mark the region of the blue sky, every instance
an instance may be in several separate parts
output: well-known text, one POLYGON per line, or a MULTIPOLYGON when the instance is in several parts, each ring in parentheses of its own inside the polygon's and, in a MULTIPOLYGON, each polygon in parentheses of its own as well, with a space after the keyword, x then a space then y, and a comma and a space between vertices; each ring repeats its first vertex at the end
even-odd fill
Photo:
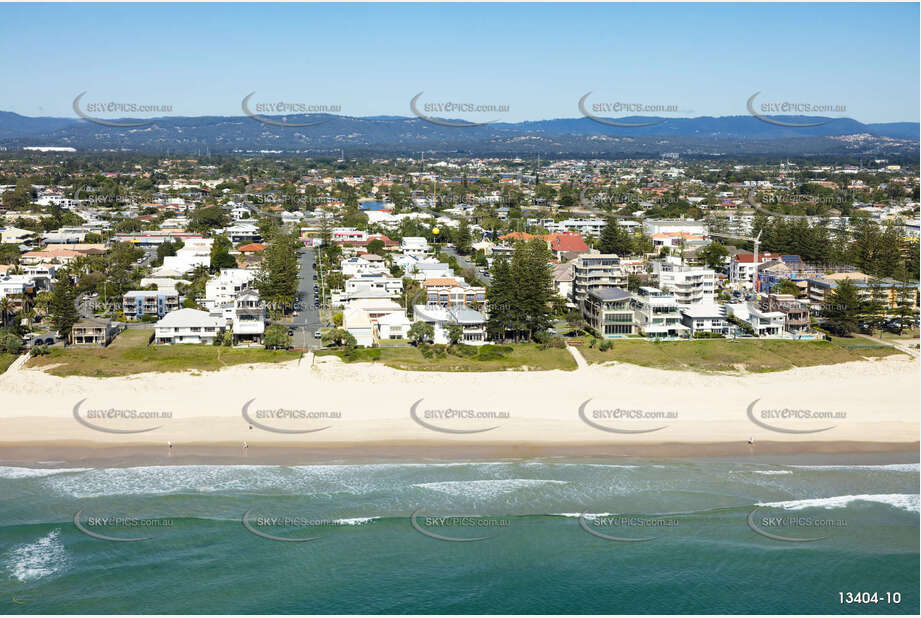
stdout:
MULTIPOLYGON (((75 116, 71 106, 75 95, 87 90, 85 101, 172 105, 174 115, 239 115, 241 98, 255 90, 252 101, 339 105, 346 115, 410 115, 409 100, 422 90, 421 101, 508 105, 509 111, 491 117, 511 121, 579 116, 578 99, 593 90, 590 101, 677 105, 681 116, 745 114, 747 97, 760 90, 758 101, 846 105, 846 115, 864 122, 919 121, 919 4, 871 4, 500 4, 255 5, 243 4, 0 5, 0 109, 27 115, 75 116)), ((476 115, 436 114, 476 119, 476 115)))

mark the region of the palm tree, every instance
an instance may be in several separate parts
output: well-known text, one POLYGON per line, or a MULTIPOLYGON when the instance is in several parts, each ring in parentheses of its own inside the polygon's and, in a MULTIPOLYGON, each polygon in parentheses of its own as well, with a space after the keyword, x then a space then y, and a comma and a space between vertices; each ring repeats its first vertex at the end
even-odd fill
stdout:
POLYGON ((0 327, 6 328, 8 319, 13 311, 13 304, 9 297, 4 296, 3 298, 0 298, 0 327))

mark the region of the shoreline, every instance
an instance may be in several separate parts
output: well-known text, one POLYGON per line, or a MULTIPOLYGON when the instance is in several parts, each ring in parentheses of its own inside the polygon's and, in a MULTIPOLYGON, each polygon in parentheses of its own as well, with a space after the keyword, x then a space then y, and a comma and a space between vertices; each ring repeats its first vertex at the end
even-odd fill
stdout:
POLYGON ((920 442, 802 441, 795 442, 759 441, 752 446, 744 442, 672 442, 620 444, 586 443, 514 443, 500 442, 461 445, 435 442, 378 442, 342 444, 288 444, 252 442, 244 452, 239 444, 219 443, 198 443, 178 444, 170 451, 166 446, 147 443, 100 444, 89 442, 62 442, 47 441, 31 443, 0 443, 0 466, 45 468, 210 465, 354 465, 384 463, 467 463, 545 459, 562 459, 572 461, 608 460, 620 458, 743 458, 762 461, 769 459, 778 464, 809 462, 825 464, 854 464, 877 465, 900 463, 918 463, 920 442))

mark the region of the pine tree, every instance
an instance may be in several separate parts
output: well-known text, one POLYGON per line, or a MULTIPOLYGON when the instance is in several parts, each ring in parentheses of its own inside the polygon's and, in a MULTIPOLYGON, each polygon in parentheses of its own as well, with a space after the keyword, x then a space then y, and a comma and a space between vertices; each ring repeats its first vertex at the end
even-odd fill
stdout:
POLYGON ((856 287, 848 278, 840 281, 834 290, 827 294, 823 307, 823 313, 838 331, 846 335, 857 330, 857 322, 862 308, 862 304, 856 287))
POLYGON ((62 338, 68 338, 74 324, 78 321, 79 317, 75 304, 76 296, 73 284, 69 274, 64 271, 57 279, 49 308, 52 322, 62 338))
POLYGON ((605 254, 628 255, 633 252, 633 244, 628 232, 622 226, 618 225, 615 218, 609 217, 604 228, 602 230, 599 241, 599 250, 605 254))

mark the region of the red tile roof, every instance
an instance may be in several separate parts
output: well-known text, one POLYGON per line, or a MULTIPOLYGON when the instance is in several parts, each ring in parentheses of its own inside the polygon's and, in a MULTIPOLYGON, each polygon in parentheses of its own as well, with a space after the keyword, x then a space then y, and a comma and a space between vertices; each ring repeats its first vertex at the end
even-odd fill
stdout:
POLYGON ((589 248, 580 235, 576 233, 566 233, 562 234, 551 234, 545 237, 550 244, 551 250, 565 252, 587 252, 589 248))

